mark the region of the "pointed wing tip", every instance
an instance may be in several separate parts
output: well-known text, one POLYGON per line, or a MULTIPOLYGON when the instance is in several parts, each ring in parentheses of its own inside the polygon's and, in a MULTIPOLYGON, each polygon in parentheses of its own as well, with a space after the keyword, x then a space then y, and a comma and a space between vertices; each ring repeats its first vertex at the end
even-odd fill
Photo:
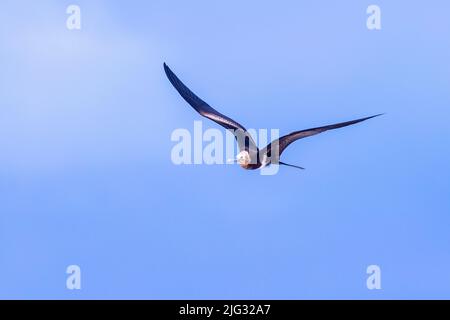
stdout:
POLYGON ((384 115, 385 115, 385 113, 382 113, 374 115, 359 119, 360 120, 355 120, 358 122, 366 121, 367 120, 377 117, 384 115))
POLYGON ((174 75, 173 71, 170 69, 168 65, 164 62, 163 65, 164 70, 166 74, 166 75, 170 76, 168 75, 174 75))
POLYGON ((170 71, 170 69, 166 63, 164 61, 163 65, 164 69, 166 72, 170 71))
POLYGON ((381 113, 368 117, 368 119, 377 117, 387 114, 385 113, 381 113))
POLYGON ((176 82, 179 82, 179 80, 173 72, 165 62, 163 63, 164 71, 167 77, 174 87, 177 88, 177 86, 176 82))

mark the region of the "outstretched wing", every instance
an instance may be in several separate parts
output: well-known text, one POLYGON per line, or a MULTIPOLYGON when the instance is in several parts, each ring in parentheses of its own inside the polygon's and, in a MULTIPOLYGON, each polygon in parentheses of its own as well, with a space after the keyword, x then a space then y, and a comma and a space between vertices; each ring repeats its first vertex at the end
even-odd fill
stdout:
POLYGON ((273 141, 263 149, 261 150, 261 154, 270 157, 273 150, 278 143, 278 158, 286 148, 293 142, 297 140, 311 136, 330 130, 344 127, 358 123, 381 115, 383 114, 378 114, 376 115, 340 123, 319 127, 298 131, 293 132, 280 138, 273 141))
POLYGON ((242 125, 230 118, 220 113, 205 102, 196 95, 186 86, 182 82, 171 70, 164 62, 164 70, 170 82, 184 99, 187 102, 201 115, 213 121, 229 130, 234 134, 239 146, 240 151, 244 150, 252 154, 257 153, 258 149, 252 137, 242 125))

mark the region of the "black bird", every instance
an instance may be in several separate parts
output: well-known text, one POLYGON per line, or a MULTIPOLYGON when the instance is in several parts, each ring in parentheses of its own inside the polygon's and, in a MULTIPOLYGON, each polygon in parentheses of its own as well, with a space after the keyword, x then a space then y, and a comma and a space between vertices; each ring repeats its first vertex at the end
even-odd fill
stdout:
POLYGON ((291 133, 273 141, 264 148, 260 150, 246 129, 239 123, 217 111, 197 96, 186 86, 181 81, 164 62, 164 68, 166 75, 171 83, 183 98, 188 103, 201 115, 217 123, 230 131, 235 135, 240 151, 236 159, 242 168, 251 170, 261 168, 274 163, 302 169, 305 168, 281 162, 279 158, 284 150, 293 142, 297 140, 321 133, 328 130, 340 128, 355 124, 381 115, 379 114, 345 122, 297 131, 291 133))

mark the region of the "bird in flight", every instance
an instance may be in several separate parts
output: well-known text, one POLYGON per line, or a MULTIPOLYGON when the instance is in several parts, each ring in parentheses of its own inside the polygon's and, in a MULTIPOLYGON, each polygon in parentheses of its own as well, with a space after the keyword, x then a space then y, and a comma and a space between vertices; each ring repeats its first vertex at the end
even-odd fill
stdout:
POLYGON ((382 115, 380 114, 349 121, 318 127, 293 132, 274 140, 262 149, 258 149, 255 142, 244 126, 214 109, 191 91, 172 71, 164 62, 164 68, 166 76, 174 87, 183 98, 189 104, 201 115, 215 122, 233 133, 238 144, 239 150, 237 157, 233 161, 237 162, 243 169, 252 170, 262 168, 270 164, 276 164, 288 166, 300 169, 305 169, 302 167, 290 164, 280 161, 280 157, 284 150, 292 143, 297 140, 311 136, 330 130, 345 127, 351 125, 382 115))

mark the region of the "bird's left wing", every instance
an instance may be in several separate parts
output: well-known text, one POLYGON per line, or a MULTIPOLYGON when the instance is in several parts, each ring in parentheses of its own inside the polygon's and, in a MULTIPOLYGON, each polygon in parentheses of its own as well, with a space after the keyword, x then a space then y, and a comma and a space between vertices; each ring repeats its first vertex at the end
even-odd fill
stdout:
POLYGON ((293 132, 280 138, 275 140, 268 145, 260 151, 262 155, 266 155, 271 158, 271 153, 277 143, 278 145, 278 158, 286 148, 293 142, 297 140, 311 136, 330 130, 344 127, 358 123, 381 115, 383 114, 378 114, 376 115, 367 117, 335 124, 312 128, 293 132))
POLYGON ((234 134, 239 146, 240 151, 247 150, 250 154, 258 152, 256 144, 251 136, 243 126, 237 122, 214 109, 190 90, 172 71, 164 62, 164 69, 168 79, 178 92, 184 99, 187 102, 201 115, 213 121, 229 130, 234 134))

